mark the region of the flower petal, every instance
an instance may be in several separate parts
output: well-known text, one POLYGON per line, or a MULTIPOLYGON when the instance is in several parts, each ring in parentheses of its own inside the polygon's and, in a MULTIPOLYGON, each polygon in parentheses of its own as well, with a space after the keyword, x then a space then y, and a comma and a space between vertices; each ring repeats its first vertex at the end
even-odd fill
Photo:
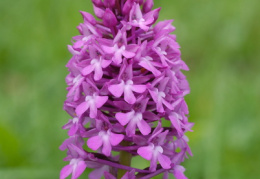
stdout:
POLYGON ((78 41, 77 41, 73 44, 73 48, 77 48, 75 49, 80 48, 84 45, 84 41, 80 40, 78 41))
POLYGON ((79 55, 81 53, 77 51, 73 49, 74 48, 70 45, 68 45, 68 49, 72 55, 79 55))
POLYGON ((157 112, 163 113, 164 111, 165 113, 164 107, 163 109, 162 99, 158 99, 157 104, 156 102, 157 112))
POLYGON ((151 96, 155 103, 156 102, 157 104, 158 98, 158 92, 157 92, 154 90, 149 90, 151 96))
POLYGON ((173 110, 174 108, 171 104, 164 99, 162 99, 162 102, 168 109, 173 110))
POLYGON ((117 113, 115 116, 117 120, 118 120, 120 124, 124 126, 125 125, 132 119, 134 115, 134 111, 130 111, 132 112, 124 113, 117 113))
POLYGON ((135 17, 138 19, 141 19, 143 17, 140 7, 139 3, 138 3, 134 5, 132 10, 133 10, 132 18, 135 17))
POLYGON ((150 121, 155 121, 160 119, 157 115, 150 111, 145 111, 143 114, 143 116, 144 118, 149 120, 150 121))
POLYGON ((124 57, 129 58, 131 58, 135 56, 135 53, 125 50, 122 52, 122 53, 124 57))
POLYGON ((141 93, 145 92, 147 88, 146 89, 146 85, 132 85, 131 88, 131 90, 135 91, 133 92, 141 93))
POLYGON ((105 53, 109 54, 113 54, 115 52, 115 48, 113 47, 111 47, 103 45, 101 46, 105 53))
POLYGON ((103 143, 102 138, 99 136, 96 136, 89 138, 87 142, 87 146, 91 149, 94 150, 98 150, 96 149, 100 148, 103 143))
POLYGON ((88 102, 85 102, 81 103, 78 107, 77 105, 76 112, 77 116, 80 117, 89 107, 89 103, 88 102))
POLYGON ((153 147, 151 146, 147 146, 145 147, 140 147, 137 151, 138 154, 142 157, 147 160, 151 160, 152 158, 153 151, 153 147))
POLYGON ((188 179, 184 174, 185 168, 182 166, 178 165, 177 164, 174 168, 173 174, 176 179, 188 179))
POLYGON ((101 64, 102 68, 106 68, 107 67, 111 64, 111 60, 102 60, 101 64))
POLYGON ((77 123, 73 123, 69 131, 68 132, 69 137, 70 136, 74 135, 77 131, 79 127, 79 124, 77 123))
POLYGON ((72 120, 70 119, 68 123, 63 126, 62 125, 62 129, 70 129, 73 124, 72 120))
POLYGON ((117 50, 114 55, 113 61, 115 62, 113 63, 120 64, 122 61, 122 52, 118 50, 117 50))
POLYGON ((108 89, 115 97, 119 97, 122 96, 124 89, 124 82, 119 83, 121 84, 111 85, 109 86, 108 89))
POLYGON ((95 68, 94 65, 90 65, 86 66, 86 67, 82 69, 81 73, 85 76, 89 74, 93 71, 94 71, 95 68))
POLYGON ((63 167, 60 173, 60 179, 64 179, 69 176, 72 172, 72 166, 71 165, 67 165, 63 167))
POLYGON ((101 65, 102 64, 97 64, 96 63, 95 68, 94 80, 97 81, 101 79, 103 75, 103 71, 101 65))
POLYGON ((83 173, 86 168, 87 165, 86 165, 85 161, 79 161, 77 164, 77 166, 75 170, 73 171, 72 175, 72 179, 76 179, 83 173))
MULTIPOLYGON (((139 26, 139 27, 145 31, 148 31, 149 30, 149 26, 144 25, 144 23, 140 23, 139 26)), ((147 24, 150 24, 150 22, 147 22, 147 24)), ((148 20, 149 20, 149 19, 148 18, 148 20)), ((153 20, 152 19, 152 21, 153 21, 153 20)))
POLYGON ((134 104, 136 102, 136 98, 133 93, 131 89, 132 88, 125 88, 124 91, 124 100, 130 104, 134 104))
POLYGON ((95 118, 97 115, 97 106, 93 103, 91 103, 90 106, 90 112, 89 116, 92 118, 95 118))
POLYGON ((99 108, 103 106, 107 101, 108 100, 108 96, 96 96, 95 101, 96 103, 96 107, 99 108))
POLYGON ((176 115, 175 114, 174 112, 172 115, 169 115, 169 118, 173 126, 177 131, 179 135, 182 135, 183 133, 182 128, 181 130, 180 122, 176 115))
POLYGON ((136 130, 136 122, 133 120, 131 120, 127 126, 126 129, 126 133, 128 137, 131 137, 135 134, 136 130))
POLYGON ((157 77, 162 73, 154 67, 150 62, 146 60, 143 60, 139 62, 139 65, 143 67, 154 74, 155 77, 157 77))
POLYGON ((148 123, 144 120, 143 119, 141 120, 137 123, 137 125, 140 131, 143 135, 147 135, 151 132, 151 128, 148 123))
POLYGON ((124 139, 124 135, 122 134, 117 134, 110 132, 110 142, 112 146, 116 146, 117 145, 124 139))
POLYGON ((171 162, 170 158, 165 155, 164 155, 160 153, 158 153, 158 160, 162 167, 162 168, 166 169, 170 169, 171 167, 171 162))
POLYGON ((102 153, 107 156, 110 156, 112 148, 109 140, 104 140, 103 143, 102 153))

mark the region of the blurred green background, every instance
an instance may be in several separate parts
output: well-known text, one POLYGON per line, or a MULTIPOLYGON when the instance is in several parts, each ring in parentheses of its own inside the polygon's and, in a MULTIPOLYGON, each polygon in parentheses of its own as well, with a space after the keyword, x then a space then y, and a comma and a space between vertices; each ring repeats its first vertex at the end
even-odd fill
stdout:
MULTIPOLYGON (((260 124, 260 69, 260 25, 259 21, 260 13, 260 0, 220 0, 216 1, 202 0, 193 1, 181 0, 155 0, 155 7, 162 7, 160 20, 175 18, 177 39, 181 46, 183 59, 189 66, 191 70, 185 73, 190 81, 191 93, 186 97, 190 111, 190 121, 195 122, 194 132, 188 134, 194 156, 185 162, 186 174, 190 179, 255 179, 260 177, 260 134, 259 130, 260 124)), ((66 45, 71 43, 71 37, 78 34, 76 26, 83 21, 78 10, 93 12, 90 0, 22 0, 18 1, 0 0, 0 151, 0 179, 35 179, 58 178, 60 169, 67 163, 62 161, 66 154, 57 148, 67 136, 65 131, 61 130, 61 126, 66 123, 69 117, 62 109, 66 94, 64 77, 68 74, 65 65, 71 56, 68 51, 66 45)), ((88 178, 84 176, 80 178, 88 178)))

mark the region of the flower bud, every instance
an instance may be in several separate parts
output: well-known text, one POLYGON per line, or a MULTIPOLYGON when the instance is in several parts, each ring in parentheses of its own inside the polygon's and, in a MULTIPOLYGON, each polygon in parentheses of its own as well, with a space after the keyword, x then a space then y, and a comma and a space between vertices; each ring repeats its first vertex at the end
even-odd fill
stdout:
POLYGON ((144 13, 146 13, 152 10, 152 9, 154 5, 154 4, 153 0, 146 0, 146 2, 144 4, 143 9, 144 13))
POLYGON ((105 12, 105 15, 103 17, 103 21, 104 25, 108 27, 112 27, 117 25, 117 21, 116 17, 112 11, 108 8, 107 8, 105 12))

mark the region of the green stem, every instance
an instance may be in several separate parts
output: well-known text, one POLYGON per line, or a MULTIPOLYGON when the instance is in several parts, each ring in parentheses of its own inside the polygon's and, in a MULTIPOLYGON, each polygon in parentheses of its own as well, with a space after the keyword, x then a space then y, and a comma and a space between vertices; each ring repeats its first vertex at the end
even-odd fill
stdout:
MULTIPOLYGON (((119 162, 121 165, 130 166, 131 166, 131 162, 132 154, 126 151, 120 151, 120 155, 119 162)), ((117 179, 121 179, 122 177, 127 171, 122 169, 118 169, 117 179)), ((132 143, 125 141, 124 141, 120 144, 123 146, 128 146, 132 143)))

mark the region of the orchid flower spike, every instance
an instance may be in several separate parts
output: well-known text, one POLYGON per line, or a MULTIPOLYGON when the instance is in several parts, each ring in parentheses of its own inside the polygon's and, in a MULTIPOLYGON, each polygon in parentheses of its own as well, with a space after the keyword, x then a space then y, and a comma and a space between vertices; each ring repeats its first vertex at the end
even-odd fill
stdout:
POLYGON ((64 104, 64 109, 71 117, 62 128, 68 132, 68 138, 60 145, 60 150, 67 150, 67 156, 64 160, 68 162, 61 170, 60 179, 64 179, 71 176, 72 179, 76 179, 87 169, 92 169, 87 178, 94 179, 104 178, 109 179, 133 179, 137 178, 148 179, 162 173, 164 179, 172 175, 177 179, 187 179, 184 173, 185 169, 181 164, 191 153, 186 132, 191 130, 193 124, 188 121, 188 108, 184 98, 190 91, 189 85, 182 70, 190 70, 181 57, 180 47, 176 40, 176 36, 172 34, 176 28, 171 25, 174 20, 167 20, 156 23, 161 8, 153 9, 154 4, 153 0, 92 0, 94 11, 97 18, 86 12, 80 11, 84 21, 77 27, 80 34, 72 38, 72 44, 67 47, 72 56, 66 66, 69 72, 66 78, 68 92, 64 104), (140 156, 142 160, 148 160, 151 164, 138 169, 131 164, 131 158, 140 156))

